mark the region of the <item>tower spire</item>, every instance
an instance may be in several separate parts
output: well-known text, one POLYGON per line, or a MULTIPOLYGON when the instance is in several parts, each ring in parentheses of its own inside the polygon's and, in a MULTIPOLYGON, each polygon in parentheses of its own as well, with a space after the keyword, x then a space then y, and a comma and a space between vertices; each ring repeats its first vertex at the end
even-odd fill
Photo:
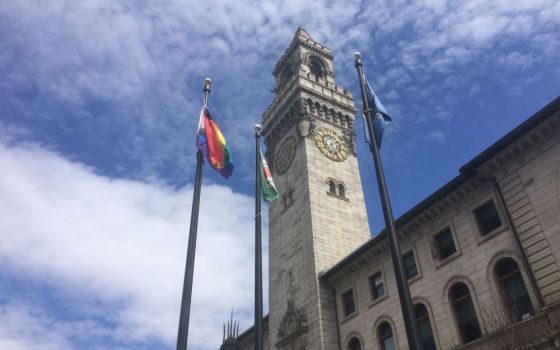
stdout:
POLYGON ((227 326, 224 322, 223 329, 223 340, 221 345, 220 350, 238 350, 239 348, 238 342, 239 330, 239 322, 233 320, 233 309, 231 309, 230 318, 227 322, 227 326))

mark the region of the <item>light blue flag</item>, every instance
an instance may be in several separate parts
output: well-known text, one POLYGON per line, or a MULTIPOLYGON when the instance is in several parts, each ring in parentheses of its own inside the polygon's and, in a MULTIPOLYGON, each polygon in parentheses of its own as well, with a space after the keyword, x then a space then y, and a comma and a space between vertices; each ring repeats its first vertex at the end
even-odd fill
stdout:
MULTIPOLYGON (((369 83, 364 79, 366 82, 366 95, 373 118, 372 122, 375 135, 375 138, 377 142, 377 147, 380 148, 381 144, 382 137, 385 129, 391 121, 392 119, 379 99, 375 94, 369 83)), ((365 121, 365 114, 362 115, 364 123, 366 136, 366 142, 371 146, 371 142, 367 133, 367 127, 365 121)))

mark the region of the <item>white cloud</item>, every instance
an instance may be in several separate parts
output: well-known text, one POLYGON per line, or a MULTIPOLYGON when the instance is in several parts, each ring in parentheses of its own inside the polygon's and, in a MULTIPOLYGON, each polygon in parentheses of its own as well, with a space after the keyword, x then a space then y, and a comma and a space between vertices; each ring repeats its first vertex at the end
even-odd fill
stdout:
MULTIPOLYGON (((80 164, 70 162, 35 145, 8 145, 1 143, 0 148, 0 166, 3 170, 0 185, 2 219, 0 223, 1 238, 0 259, 4 261, 3 268, 21 273, 23 278, 42 281, 56 290, 60 298, 76 294, 84 303, 71 304, 74 312, 82 315, 98 329, 108 328, 95 317, 88 317, 96 307, 93 300, 101 300, 113 306, 103 309, 104 316, 116 322, 115 329, 107 336, 116 341, 147 341, 158 338, 169 346, 174 343, 177 330, 178 314, 184 269, 192 188, 175 190, 163 185, 107 178, 80 164)), ((202 193, 189 343, 196 349, 217 348, 221 338, 221 323, 232 307, 242 312, 242 328, 251 324, 253 296, 253 200, 219 185, 205 183, 202 193)), ((15 318, 22 320, 0 334, 0 344, 11 344, 12 340, 24 336, 22 341, 1 349, 15 350, 22 344, 32 344, 26 348, 37 348, 43 340, 24 331, 31 321, 38 322, 39 329, 53 322, 68 323, 65 319, 48 309, 40 309, 43 318, 28 317, 28 309, 11 306, 8 310, 4 309, 0 321, 15 318)), ((71 343, 67 335, 61 331, 53 343, 61 344, 71 343)), ((33 304, 35 300, 22 300, 26 304, 33 304)), ((31 305, 37 309, 45 306, 31 305)))
POLYGON ((27 305, 8 305, 0 305, 0 348, 4 350, 26 350, 30 349, 39 350, 68 350, 72 348, 66 339, 58 332, 53 332, 53 329, 47 325, 53 321, 36 310, 31 310, 27 305))
MULTIPOLYGON (((1 43, 0 50, 0 100, 12 108, 0 110, 0 159, 1 235, 0 258, 7 268, 21 272, 26 279, 46 282, 64 298, 73 296, 81 301, 73 304, 74 312, 85 315, 86 323, 74 324, 28 298, 2 307, 0 318, 0 349, 65 349, 71 347, 68 329, 87 328, 122 341, 160 339, 169 346, 175 341, 192 188, 173 189, 161 183, 178 182, 169 172, 191 172, 189 161, 194 153, 192 137, 198 113, 202 77, 210 75, 214 81, 211 103, 235 155, 236 169, 241 170, 252 143, 252 129, 272 97, 273 77, 269 74, 301 23, 315 39, 334 49, 338 82, 348 88, 356 88, 351 52, 361 50, 374 83, 387 88, 377 93, 389 102, 395 123, 388 133, 411 132, 400 125, 415 125, 429 121, 450 122, 452 102, 443 95, 484 95, 484 85, 473 85, 469 76, 517 66, 525 69, 557 58, 560 52, 559 26, 560 3, 553 0, 389 1, 260 1, 212 2, 180 0, 138 2, 102 0, 62 1, 21 0, 0 2, 1 43), (140 168, 110 163, 127 177, 156 180, 145 182, 108 178, 36 145, 17 143, 24 139, 36 139, 42 132, 53 149, 60 143, 70 144, 74 159, 88 158, 77 139, 98 151, 103 167, 110 155, 118 154, 140 168), (92 315, 98 299, 113 306, 102 310, 117 323, 114 332, 92 315), (42 119, 49 128, 34 127, 42 119), (63 132, 56 134, 52 125, 58 125, 63 132), (16 124, 27 117, 27 124, 16 124)), ((252 323, 252 199, 215 184, 206 184, 203 191, 191 333, 196 348, 217 348, 221 322, 231 307, 240 308, 243 327, 252 323)), ((447 136, 443 131, 433 131, 424 140, 445 143, 447 136)), ((512 92, 521 93, 521 84, 512 92)))
POLYGON ((445 143, 447 139, 447 135, 442 131, 434 131, 432 132, 431 132, 426 136, 426 140, 429 141, 441 144, 445 143))
MULTIPOLYGON (((67 130, 67 134, 91 146, 91 151, 102 150, 121 156, 112 167, 120 167, 128 159, 140 169, 124 168, 138 178, 149 178, 171 171, 181 175, 191 170, 182 155, 193 155, 194 151, 185 135, 192 135, 200 102, 201 80, 208 74, 215 80, 211 102, 231 144, 235 155, 249 152, 252 142, 252 127, 273 97, 268 91, 273 87, 272 68, 290 41, 296 27, 302 24, 317 40, 334 49, 338 81, 348 88, 356 88, 351 53, 357 49, 362 50, 367 66, 381 78, 373 84, 391 84, 398 95, 405 96, 414 88, 436 95, 443 75, 461 77, 461 83, 449 91, 458 95, 473 83, 463 71, 472 70, 484 74, 512 49, 507 45, 519 45, 541 60, 553 60, 560 52, 558 34, 560 6, 553 0, 523 1, 447 1, 443 0, 393 1, 317 1, 305 3, 293 0, 283 2, 242 0, 234 2, 196 2, 184 0, 135 2, 102 0, 58 1, 21 0, 0 3, 0 18, 3 24, 3 45, 0 51, 1 92, 14 98, 16 117, 26 116, 29 125, 35 120, 45 118, 67 130), (62 107, 64 113, 51 112, 38 102, 62 107), (29 102, 16 96, 37 96, 29 102), (109 104, 101 111, 95 110, 103 103, 109 104), (425 84, 425 77, 431 77, 431 84, 425 84)), ((246 157, 236 156, 241 168, 246 157)), ((525 61, 526 66, 535 66, 538 61, 525 61)), ((424 99, 423 104, 440 103, 424 99)), ((176 182, 178 176, 167 175, 176 182)))
POLYGON ((519 52, 514 51, 498 59, 498 63, 505 66, 510 69, 525 69, 527 68, 537 61, 533 54, 523 54, 519 52))

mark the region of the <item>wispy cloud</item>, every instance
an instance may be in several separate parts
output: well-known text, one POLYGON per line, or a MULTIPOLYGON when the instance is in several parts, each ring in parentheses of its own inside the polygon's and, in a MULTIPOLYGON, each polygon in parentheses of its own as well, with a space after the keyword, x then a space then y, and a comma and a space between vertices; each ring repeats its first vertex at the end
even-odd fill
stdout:
POLYGON ((16 305, 10 304, 5 304, 0 306, 0 348, 11 350, 24 350, 28 349, 47 350, 67 350, 72 349, 72 347, 60 330, 53 330, 57 326, 52 326, 53 321, 49 316, 35 310, 30 309, 27 305, 23 304, 16 305))
MULTIPOLYGON (((475 1, 453 2, 443 1, 385 2, 381 1, 315 2, 304 5, 296 1, 276 2, 239 1, 234 4, 180 1, 131 3, 124 1, 87 0, 78 2, 43 2, 27 0, 0 4, 3 42, 0 57, 2 104, 7 106, 1 117, 23 125, 40 125, 34 138, 55 145, 67 154, 78 147, 86 152, 73 155, 111 175, 145 178, 164 175, 169 181, 183 183, 191 168, 184 158, 195 154, 190 140, 195 126, 202 79, 209 74, 215 82, 211 100, 237 155, 249 152, 252 128, 273 96, 268 91, 274 86, 270 71, 291 38, 297 25, 303 24, 317 40, 324 42, 335 50, 338 79, 349 88, 356 88, 350 53, 358 48, 373 54, 364 56, 376 83, 385 90, 392 88, 391 96, 400 96, 392 110, 407 105, 410 112, 419 101, 409 96, 441 93, 441 80, 457 75, 459 83, 447 88, 450 95, 472 84, 473 74, 463 74, 469 66, 480 74, 497 64, 531 66, 537 63, 530 55, 546 60, 557 56, 560 50, 556 36, 559 28, 558 4, 553 1, 475 1), (62 143, 52 135, 64 135, 66 142, 62 143)), ((421 102, 452 108, 453 103, 425 99, 421 102)), ((244 156, 236 158, 244 165, 244 156)))
MULTIPOLYGON (((35 348, 41 349, 68 348, 94 349, 93 345, 78 345, 74 342, 85 338, 65 332, 55 333, 45 344, 40 334, 47 329, 63 330, 63 325, 88 328, 88 336, 102 339, 109 344, 148 343, 158 340, 167 347, 175 341, 188 231, 188 215, 192 190, 188 188, 174 190, 165 186, 126 180, 114 180, 95 174, 92 169, 66 160, 35 145, 17 146, 0 144, 0 167, 4 169, 0 185, 3 200, 0 207, 4 214, 0 227, 3 234, 0 256, 5 271, 18 271, 19 278, 43 285, 44 292, 30 295, 31 299, 8 288, 2 294, 11 296, 16 302, 1 306, 0 321, 12 324, 0 332, 0 343, 13 344, 2 349, 35 348), (65 299, 80 299, 79 303, 65 302, 64 312, 54 307, 65 299), (44 298, 55 299, 49 303, 41 303, 44 298)), ((220 186, 208 185, 203 187, 191 322, 191 344, 198 349, 217 348, 220 337, 220 324, 232 307, 238 308, 243 327, 250 325, 253 278, 248 278, 252 271, 252 199, 220 186)))
POLYGON ((425 139, 428 141, 430 141, 442 144, 443 143, 445 143, 447 139, 447 135, 442 131, 433 131, 426 135, 425 139))
POLYGON ((274 96, 269 92, 275 84, 270 72, 290 41, 297 26, 302 24, 314 38, 334 49, 336 80, 359 96, 351 54, 356 50, 362 51, 368 76, 394 119, 383 144, 387 160, 404 164, 421 149, 419 142, 445 143, 454 119, 467 116, 457 112, 457 106, 493 104, 483 98, 491 89, 510 89, 511 94, 523 94, 529 86, 560 78, 556 62, 560 52, 560 3, 554 0, 494 1, 399 0, 393 1, 275 1, 197 2, 182 0, 133 2, 125 0, 46 1, 42 0, 0 1, 0 154, 2 209, 0 257, 9 274, 0 276, 0 282, 13 281, 13 275, 46 288, 32 294, 11 293, 10 302, 0 298, 0 349, 95 348, 65 329, 86 329, 89 338, 101 339, 113 349, 169 347, 174 341, 184 261, 194 151, 194 137, 204 77, 211 76, 214 82, 209 103, 232 149, 237 173, 232 180, 238 192, 208 182, 204 187, 191 333, 197 348, 218 348, 207 339, 219 340, 221 320, 232 306, 239 306, 243 326, 251 324, 252 287, 249 238, 252 228, 252 199, 239 193, 247 190, 253 126, 274 96), (61 311, 51 300, 80 300, 61 311), (528 76, 513 76, 521 71, 528 76))

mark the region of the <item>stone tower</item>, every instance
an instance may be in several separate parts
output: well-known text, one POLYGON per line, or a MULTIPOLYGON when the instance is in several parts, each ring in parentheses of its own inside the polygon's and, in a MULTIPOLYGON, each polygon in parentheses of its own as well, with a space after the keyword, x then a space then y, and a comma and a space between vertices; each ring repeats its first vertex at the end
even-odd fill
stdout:
POLYGON ((355 111, 352 94, 336 84, 333 70, 331 50, 313 40, 305 30, 300 27, 272 73, 276 77, 275 99, 263 115, 263 130, 269 161, 281 197, 269 206, 270 261, 269 268, 269 335, 270 349, 334 349, 338 347, 338 341, 335 309, 332 291, 318 280, 319 274, 335 264, 370 238, 370 234, 354 145, 354 121, 355 111))

